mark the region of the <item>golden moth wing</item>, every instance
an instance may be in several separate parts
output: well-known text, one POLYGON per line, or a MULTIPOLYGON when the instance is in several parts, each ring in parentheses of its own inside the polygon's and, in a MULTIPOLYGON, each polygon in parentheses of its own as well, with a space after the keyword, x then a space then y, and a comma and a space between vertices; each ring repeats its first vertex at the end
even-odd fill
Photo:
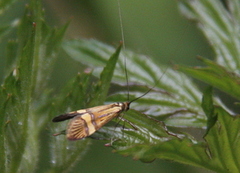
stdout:
POLYGON ((87 122, 83 119, 82 118, 80 114, 79 116, 77 116, 70 121, 67 128, 67 139, 70 140, 76 140, 84 138, 88 136, 88 129, 87 122))
POLYGON ((71 112, 64 114, 62 114, 53 118, 52 121, 53 122, 58 122, 63 121, 74 118, 74 117, 85 113, 86 111, 86 109, 82 109, 80 110, 71 112))
POLYGON ((111 108, 104 111, 96 112, 94 114, 94 122, 96 130, 100 129, 103 126, 114 118, 119 116, 121 112, 121 109, 117 108, 111 108))
POLYGON ((111 103, 113 104, 103 105, 97 106, 85 109, 87 113, 88 112, 93 112, 91 113, 99 112, 103 112, 110 109, 114 107, 119 107, 118 104, 119 103, 111 103))

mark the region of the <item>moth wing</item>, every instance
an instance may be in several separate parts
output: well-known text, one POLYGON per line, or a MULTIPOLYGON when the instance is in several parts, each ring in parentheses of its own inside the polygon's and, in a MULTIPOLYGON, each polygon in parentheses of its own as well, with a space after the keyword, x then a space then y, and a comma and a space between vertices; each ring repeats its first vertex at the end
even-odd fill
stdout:
POLYGON ((110 121, 114 118, 119 116, 120 115, 119 111, 111 112, 108 111, 104 112, 104 114, 100 113, 96 113, 95 116, 95 117, 94 121, 96 125, 96 130, 100 129, 100 128, 110 121))
POLYGON ((81 109, 81 110, 71 112, 57 116, 52 119, 52 122, 57 122, 64 121, 70 119, 71 119, 79 115, 81 115, 85 113, 87 111, 85 109, 81 109))
POLYGON ((78 115, 69 122, 67 130, 67 139, 70 140, 77 140, 87 137, 89 135, 88 132, 88 127, 87 123, 90 123, 86 121, 82 118, 82 115, 78 115))

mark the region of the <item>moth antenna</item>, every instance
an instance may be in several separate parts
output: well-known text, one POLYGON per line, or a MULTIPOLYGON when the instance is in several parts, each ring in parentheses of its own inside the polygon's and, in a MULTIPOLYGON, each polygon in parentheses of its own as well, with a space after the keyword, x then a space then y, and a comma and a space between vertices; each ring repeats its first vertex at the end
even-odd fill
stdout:
MULTIPOLYGON (((126 50, 125 45, 125 40, 123 26, 123 22, 122 18, 121 7, 120 0, 117 0, 118 4, 119 21, 120 22, 121 36, 123 44, 123 50, 126 50)), ((122 54, 124 58, 124 70, 127 86, 127 98, 128 102, 130 100, 129 95, 129 84, 128 75, 127 68, 127 64, 126 55, 125 57, 124 52, 122 52, 122 54)))
POLYGON ((145 96, 146 95, 155 88, 158 83, 162 78, 164 76, 168 69, 168 66, 164 71, 160 77, 151 88, 148 89, 145 93, 138 97, 130 101, 129 100, 129 104, 130 104, 135 101, 145 96))
MULTIPOLYGON (((130 101, 130 99, 129 92, 130 92, 128 76, 127 65, 127 60, 125 54, 124 56, 124 52, 122 52, 122 54, 124 58, 124 69, 126 81, 127 87, 127 99, 129 103, 130 104, 135 101, 141 98, 147 94, 154 89, 163 76, 166 72, 168 68, 167 67, 161 76, 156 82, 154 86, 153 86, 149 89, 142 95, 130 101)), ((125 40, 123 26, 123 22, 122 18, 121 7, 120 0, 117 0, 118 4, 118 8, 119 18, 121 33, 122 40, 123 50, 126 50, 125 44, 125 40)))

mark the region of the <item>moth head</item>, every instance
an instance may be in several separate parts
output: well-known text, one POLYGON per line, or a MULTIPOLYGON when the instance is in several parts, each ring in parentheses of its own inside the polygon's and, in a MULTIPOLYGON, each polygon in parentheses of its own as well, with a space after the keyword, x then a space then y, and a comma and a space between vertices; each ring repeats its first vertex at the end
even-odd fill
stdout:
POLYGON ((117 104, 115 105, 121 107, 122 110, 120 111, 128 111, 130 106, 130 102, 118 102, 114 104, 117 104))

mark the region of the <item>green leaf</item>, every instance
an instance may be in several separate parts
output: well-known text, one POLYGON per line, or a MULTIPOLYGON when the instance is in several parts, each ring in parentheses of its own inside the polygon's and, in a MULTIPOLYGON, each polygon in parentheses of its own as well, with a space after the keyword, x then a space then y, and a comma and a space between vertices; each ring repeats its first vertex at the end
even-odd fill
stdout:
MULTIPOLYGON (((62 114, 62 113, 74 110, 78 110, 80 108, 88 107, 89 102, 93 99, 92 95, 88 93, 92 92, 89 87, 91 85, 90 81, 91 73, 84 73, 78 75, 67 84, 60 93, 60 94, 48 103, 40 110, 42 114, 47 111, 49 115, 48 121, 50 122, 52 118, 58 114, 62 114), (51 105, 49 108, 49 103, 51 105)), ((80 141, 76 142, 72 142, 67 140, 65 136, 59 136, 53 137, 53 135, 50 139, 51 153, 50 157, 51 159, 49 172, 53 171, 58 172, 66 172, 71 170, 78 160, 82 157, 90 143, 89 139, 84 139, 80 141)), ((51 121, 50 127, 51 133, 59 132, 66 128, 67 125, 66 122, 62 123, 57 123, 53 124, 51 121)), ((49 164, 48 162, 44 164, 49 164)))
POLYGON ((98 105, 103 104, 103 103, 106 99, 111 82, 114 72, 115 68, 119 55, 120 51, 122 46, 120 45, 116 51, 110 58, 107 63, 100 75, 100 80, 99 78, 98 84, 95 89, 96 90, 95 95, 95 99, 94 99, 92 104, 89 105, 95 106, 98 105))
POLYGON ((132 123, 138 130, 134 130, 126 121, 124 124, 124 129, 122 130, 117 128, 106 127, 99 130, 98 134, 105 138, 111 138, 111 142, 105 145, 114 147, 114 151, 125 156, 131 156, 135 159, 139 159, 143 161, 151 161, 158 158, 171 160, 204 168, 217 172, 239 172, 238 162, 239 164, 239 146, 240 138, 238 134, 240 125, 240 121, 239 117, 233 117, 221 107, 206 108, 206 106, 211 107, 212 103, 210 97, 211 97, 210 90, 208 89, 205 96, 208 98, 203 99, 202 105, 205 105, 205 112, 211 117, 210 121, 214 118, 215 123, 212 123, 205 135, 205 142, 194 140, 190 135, 182 135, 173 133, 167 130, 164 124, 136 111, 130 111, 123 116, 132 123), (106 131, 108 135, 106 137, 106 131))
POLYGON ((105 145, 110 146, 114 148, 114 152, 116 152, 125 156, 131 156, 135 159, 143 161, 148 162, 152 161, 157 158, 172 160, 178 162, 206 168, 205 165, 209 160, 209 158, 205 151, 207 147, 205 143, 194 140, 191 136, 187 135, 173 133, 168 130, 163 122, 157 120, 133 110, 129 110, 124 116, 124 118, 130 121, 137 129, 133 129, 131 125, 128 124, 128 122, 121 122, 124 127, 123 129, 119 128, 105 127, 99 130, 97 133, 100 137, 105 138, 111 138, 111 142, 105 145))
POLYGON ((30 134, 28 130, 31 126, 32 120, 30 116, 31 112, 30 108, 30 104, 33 82, 32 84, 33 74, 28 72, 33 70, 32 67, 34 59, 33 53, 35 48, 31 46, 35 44, 35 37, 36 31, 33 25, 24 23, 28 20, 32 20, 32 16, 26 14, 33 9, 27 7, 26 11, 21 23, 20 28, 29 31, 27 36, 28 40, 19 40, 22 44, 21 49, 18 54, 18 59, 17 66, 11 74, 7 77, 3 86, 2 92, 5 92, 7 96, 11 96, 11 100, 10 103, 5 95, 2 110, 3 108, 4 115, 4 119, 9 122, 4 130, 4 147, 6 151, 5 157, 9 158, 12 161, 6 162, 5 167, 5 172, 15 172, 18 170, 22 170, 31 171, 36 163, 38 152, 38 146, 39 145, 29 139, 36 139, 36 134, 39 129, 37 129, 30 134), (21 163, 26 161, 29 159, 33 161, 31 164, 21 165, 21 163), (35 156, 33 159, 30 154, 29 149, 35 156), (29 135, 32 137, 28 139, 29 135), (8 81, 14 81, 10 83, 8 81), (18 152, 15 151, 18 150, 18 152))
POLYGON ((187 72, 195 77, 216 87, 223 91, 228 93, 233 96, 239 98, 238 85, 238 76, 229 71, 239 72, 239 54, 238 43, 239 41, 237 37, 235 37, 237 30, 238 25, 239 13, 235 11, 239 6, 239 2, 234 0, 235 1, 227 1, 228 6, 227 7, 222 4, 218 1, 195 1, 194 3, 182 2, 182 10, 186 15, 186 16, 196 20, 202 25, 201 29, 204 33, 207 38, 211 43, 216 54, 216 62, 222 66, 217 65, 213 62, 203 59, 202 59, 210 68, 199 68, 198 72, 192 69, 187 72), (234 92, 231 91, 234 90, 234 92))
POLYGON ((217 119, 217 115, 215 114, 214 113, 214 108, 212 94, 212 87, 208 87, 205 91, 203 96, 202 103, 202 107, 208 119, 207 124, 207 130, 206 134, 207 134, 210 128, 216 123, 217 119))
POLYGON ((6 61, 5 66, 4 73, 7 74, 11 73, 15 67, 17 55, 17 51, 18 45, 17 41, 14 41, 12 40, 8 42, 6 49, 6 61))
POLYGON ((66 25, 61 29, 48 29, 44 28, 43 13, 40 1, 31 1, 26 7, 24 14, 19 23, 17 41, 10 42, 7 47, 7 56, 12 57, 7 61, 5 73, 6 78, 1 86, 0 95, 0 111, 2 116, 1 127, 3 128, 0 134, 2 138, 0 145, 1 157, 0 155, 1 167, 4 172, 34 172, 36 169, 40 158, 39 135, 48 119, 46 115, 37 114, 37 109, 42 105, 46 95, 43 95, 43 87, 47 82, 46 77, 51 68, 52 63, 55 59, 53 55, 55 54, 66 28, 66 25), (46 42, 49 42, 53 38, 57 38, 56 43, 52 42, 52 48, 46 48, 46 42), (47 57, 46 61, 43 59, 47 57))
POLYGON ((239 117, 234 117, 227 112, 222 108, 221 107, 217 107, 216 109, 215 107, 215 113, 218 117, 217 121, 205 137, 206 143, 207 141, 209 157, 211 158, 210 165, 215 167, 215 171, 218 172, 238 172, 240 171, 239 164, 240 161, 238 155, 239 157, 240 152, 239 148, 240 142, 239 133, 240 121, 239 117))
POLYGON ((237 73, 239 73, 240 62, 239 57, 240 57, 239 40, 239 24, 240 14, 239 12, 240 4, 238 0, 229 0, 225 1, 226 7, 223 2, 218 0, 213 0, 209 1, 205 0, 192 0, 194 1, 186 0, 181 0, 180 3, 180 8, 182 12, 187 17, 198 22, 198 25, 205 36, 212 46, 216 56, 215 59, 218 64, 227 68, 227 69, 237 73))
POLYGON ((9 33, 14 27, 15 26, 8 25, 6 26, 0 27, 0 38, 1 38, 5 35, 9 33))
POLYGON ((238 99, 240 99, 240 95, 239 84, 240 79, 238 75, 232 72, 228 71, 225 67, 221 66, 214 62, 206 59, 201 58, 201 60, 208 66, 206 67, 193 67, 178 66, 179 70, 191 76, 209 84, 218 89, 238 99))

